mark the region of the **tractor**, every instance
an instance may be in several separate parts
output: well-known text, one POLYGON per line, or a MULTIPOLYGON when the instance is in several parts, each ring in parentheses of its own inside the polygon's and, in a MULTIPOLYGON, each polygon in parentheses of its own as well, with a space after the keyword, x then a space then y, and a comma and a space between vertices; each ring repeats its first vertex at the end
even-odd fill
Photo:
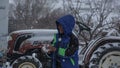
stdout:
MULTIPOLYGON (((57 30, 53 29, 29 29, 27 30, 21 30, 15 31, 9 34, 8 44, 7 51, 7 58, 6 67, 9 68, 9 67, 14 68, 52 68, 52 63, 53 63, 50 56, 49 57, 48 50, 49 50, 48 45, 52 43, 51 42, 55 33, 57 33, 57 30)), ((80 68, 120 68, 120 36, 108 36, 106 37, 98 38, 90 41, 88 45, 86 46, 79 46, 79 64, 80 68)), ((82 30, 90 30, 90 28, 83 24, 79 24, 80 28, 82 28, 82 30)), ((79 28, 79 31, 74 31, 73 29, 73 34, 76 36, 78 36, 78 34, 81 30, 79 28)), ((56 68, 60 68, 60 64, 58 60, 57 62, 58 62, 57 66, 59 66, 56 68)))

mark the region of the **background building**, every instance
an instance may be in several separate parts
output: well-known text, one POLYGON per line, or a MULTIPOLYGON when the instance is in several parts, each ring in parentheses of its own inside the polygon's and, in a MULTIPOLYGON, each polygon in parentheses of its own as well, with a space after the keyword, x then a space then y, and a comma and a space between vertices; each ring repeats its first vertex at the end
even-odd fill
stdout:
POLYGON ((8 35, 8 6, 9 0, 0 0, 0 50, 6 48, 7 42, 6 36, 8 35))

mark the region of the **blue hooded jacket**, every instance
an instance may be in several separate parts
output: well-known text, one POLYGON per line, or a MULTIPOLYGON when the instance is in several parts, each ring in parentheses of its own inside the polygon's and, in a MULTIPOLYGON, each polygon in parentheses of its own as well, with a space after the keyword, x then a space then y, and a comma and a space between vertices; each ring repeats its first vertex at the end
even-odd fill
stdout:
MULTIPOLYGON (((56 22, 57 26, 59 24, 61 24, 64 30, 65 35, 69 35, 72 34, 72 31, 74 27, 75 23, 74 17, 71 15, 68 15, 64 16, 58 19, 56 22)), ((59 30, 58 29, 58 31, 59 31, 59 30)))
MULTIPOLYGON (((67 49, 70 42, 70 35, 72 34, 72 30, 73 30, 75 24, 75 20, 73 16, 71 15, 66 15, 60 18, 56 21, 57 29, 58 29, 58 25, 60 24, 62 26, 64 33, 61 38, 60 34, 59 30, 58 30, 58 34, 56 34, 55 40, 55 44, 54 45, 57 49, 56 53, 55 54, 57 54, 61 63, 62 68, 79 68, 78 65, 78 52, 77 50, 73 56, 66 56, 65 53, 66 49, 67 49)), ((54 54, 54 60, 55 58, 56 60, 55 56, 54 54)), ((57 66, 53 67, 53 68, 57 68, 55 67, 57 66)))
POLYGON ((67 44, 68 45, 70 41, 70 37, 69 37, 72 33, 73 27, 74 29, 75 22, 74 17, 71 15, 66 15, 62 17, 57 20, 56 23, 58 31, 58 34, 56 35, 59 35, 58 39, 60 37, 60 33, 58 28, 58 24, 60 24, 62 27, 64 31, 64 34, 62 38, 61 45, 60 47, 67 48, 67 44))

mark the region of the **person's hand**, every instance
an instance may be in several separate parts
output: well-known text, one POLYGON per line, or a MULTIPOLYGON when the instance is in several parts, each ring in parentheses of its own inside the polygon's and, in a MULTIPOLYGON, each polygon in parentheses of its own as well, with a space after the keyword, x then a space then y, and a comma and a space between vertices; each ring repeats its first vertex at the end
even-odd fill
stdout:
POLYGON ((48 53, 55 52, 56 50, 56 48, 50 45, 47 47, 49 49, 48 53))
POLYGON ((49 53, 54 52, 56 51, 56 48, 48 44, 44 44, 42 48, 42 51, 46 53, 47 53, 51 54, 49 53))

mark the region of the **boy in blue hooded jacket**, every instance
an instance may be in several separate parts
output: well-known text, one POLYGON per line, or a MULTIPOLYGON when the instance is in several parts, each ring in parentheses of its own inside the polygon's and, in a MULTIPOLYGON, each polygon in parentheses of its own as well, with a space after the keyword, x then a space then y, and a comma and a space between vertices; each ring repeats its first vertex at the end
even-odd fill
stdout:
POLYGON ((61 64, 61 67, 64 68, 79 68, 78 61, 78 40, 72 32, 73 29, 75 24, 75 20, 73 16, 71 15, 66 15, 62 17, 57 20, 56 23, 58 31, 58 33, 54 35, 54 40, 53 38, 52 46, 54 46, 56 48, 54 53, 52 55, 53 64, 52 67, 55 68, 59 68, 57 67, 56 66, 56 59, 60 59, 59 60, 61 64))

